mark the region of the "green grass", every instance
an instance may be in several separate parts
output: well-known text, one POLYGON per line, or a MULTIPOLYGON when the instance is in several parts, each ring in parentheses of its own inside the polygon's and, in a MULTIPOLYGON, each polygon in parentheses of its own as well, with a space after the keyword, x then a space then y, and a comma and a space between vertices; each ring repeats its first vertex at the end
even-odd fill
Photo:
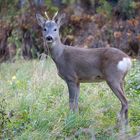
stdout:
MULTIPOLYGON (((100 83, 85 84, 81 84, 81 87, 79 103, 79 112, 80 113, 76 114, 69 112, 68 97, 68 91, 65 82, 57 75, 57 71, 55 66, 50 59, 46 61, 42 60, 40 61, 36 60, 28 61, 19 60, 14 63, 4 63, 0 65, 0 123, 2 124, 0 128, 0 138, 5 140, 9 139, 20 140, 62 140, 66 139, 79 140, 90 140, 94 134, 97 140, 117 140, 119 136, 119 131, 113 127, 116 125, 116 115, 120 109, 120 103, 118 100, 109 88, 104 82, 100 83)), ((140 121, 140 83, 139 79, 140 75, 140 62, 134 62, 133 67, 130 72, 126 79, 126 91, 129 102, 129 121, 130 127, 127 136, 131 137, 139 131, 140 121)))

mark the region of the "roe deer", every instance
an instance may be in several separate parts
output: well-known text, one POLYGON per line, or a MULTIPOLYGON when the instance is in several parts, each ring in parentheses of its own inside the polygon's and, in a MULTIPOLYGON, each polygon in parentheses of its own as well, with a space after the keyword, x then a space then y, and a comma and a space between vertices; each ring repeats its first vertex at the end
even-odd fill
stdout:
POLYGON ((61 42, 59 34, 59 29, 62 22, 62 18, 64 18, 64 14, 62 14, 55 22, 55 18, 57 14, 50 20, 48 16, 46 17, 49 19, 46 19, 39 14, 36 14, 36 16, 38 23, 42 28, 42 31, 44 40, 47 44, 51 57, 56 65, 58 72, 59 75, 67 84, 69 92, 69 100, 70 110, 74 111, 78 111, 78 107, 79 87, 81 82, 93 82, 105 80, 111 89, 115 94, 120 101, 122 106, 119 115, 119 119, 120 121, 124 120, 127 125, 128 113, 128 103, 126 98, 124 94, 124 79, 127 73, 131 66, 131 59, 124 53, 122 51, 115 48, 111 48, 107 47, 103 48, 96 48, 90 49, 74 47, 65 45, 61 42))

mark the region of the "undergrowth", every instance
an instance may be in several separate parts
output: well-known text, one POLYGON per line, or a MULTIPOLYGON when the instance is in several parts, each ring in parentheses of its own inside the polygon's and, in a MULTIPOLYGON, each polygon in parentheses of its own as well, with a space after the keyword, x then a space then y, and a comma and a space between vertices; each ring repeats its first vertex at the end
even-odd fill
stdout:
MULTIPOLYGON (((114 127, 116 123, 116 115, 120 109, 120 103, 118 100, 109 88, 104 82, 100 83, 85 84, 81 84, 81 89, 79 103, 79 113, 76 114, 69 112, 68 97, 68 91, 66 85, 64 81, 58 77, 56 68, 51 60, 44 60, 36 61, 38 60, 26 61, 21 60, 14 63, 4 63, 0 65, 0 125, 0 138, 5 140, 9 139, 20 140, 57 140, 69 139, 76 140, 88 140, 96 138, 96 140, 118 140, 120 135, 118 130, 114 127)), ((135 61, 132 68, 130 72, 126 78, 126 86, 125 86, 127 97, 129 101, 129 123, 130 127, 127 133, 127 137, 131 137, 139 132, 140 120, 140 83, 139 79, 140 75, 140 63, 135 61)))

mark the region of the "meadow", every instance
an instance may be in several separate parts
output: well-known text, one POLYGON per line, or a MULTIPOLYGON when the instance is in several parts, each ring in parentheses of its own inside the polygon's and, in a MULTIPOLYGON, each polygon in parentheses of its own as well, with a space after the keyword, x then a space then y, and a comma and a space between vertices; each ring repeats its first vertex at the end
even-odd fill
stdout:
POLYGON ((57 75, 57 71, 55 66, 52 60, 49 57, 48 60, 32 60, 28 61, 22 60, 18 60, 13 63, 4 63, 0 64, 0 139, 5 140, 74 140, 119 140, 123 139, 134 140, 140 140, 140 71, 140 62, 135 60, 133 61, 133 65, 131 70, 127 76, 125 86, 126 95, 128 99, 129 103, 129 127, 125 133, 126 134, 120 134, 119 130, 115 127, 116 123, 117 115, 120 109, 120 103, 105 82, 97 83, 91 83, 81 84, 79 104, 79 113, 73 113, 69 111, 68 96, 68 92, 67 87, 64 81, 57 75))

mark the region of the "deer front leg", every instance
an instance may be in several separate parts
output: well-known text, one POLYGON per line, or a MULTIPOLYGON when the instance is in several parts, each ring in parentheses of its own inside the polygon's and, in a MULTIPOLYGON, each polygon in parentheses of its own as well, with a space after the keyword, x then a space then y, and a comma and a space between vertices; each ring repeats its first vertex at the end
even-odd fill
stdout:
POLYGON ((68 81, 67 84, 69 92, 69 102, 70 110, 73 111, 78 112, 78 105, 79 91, 79 82, 78 84, 74 82, 68 81))

